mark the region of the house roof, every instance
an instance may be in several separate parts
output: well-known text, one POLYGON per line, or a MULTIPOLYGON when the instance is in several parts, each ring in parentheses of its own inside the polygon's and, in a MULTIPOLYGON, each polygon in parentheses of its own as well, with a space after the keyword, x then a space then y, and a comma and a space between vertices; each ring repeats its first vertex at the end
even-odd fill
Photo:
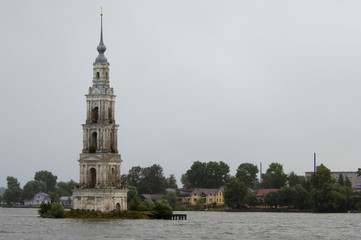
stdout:
POLYGON ((164 194, 141 194, 140 197, 142 199, 146 199, 150 200, 155 201, 159 199, 163 199, 165 198, 164 194))
POLYGON ((269 193, 270 192, 276 192, 280 189, 259 189, 256 195, 257 197, 261 197, 269 193))
POLYGON ((220 188, 216 189, 206 188, 194 188, 192 192, 191 193, 191 194, 195 194, 195 193, 199 195, 200 194, 204 193, 206 195, 212 194, 216 194, 224 189, 220 188))

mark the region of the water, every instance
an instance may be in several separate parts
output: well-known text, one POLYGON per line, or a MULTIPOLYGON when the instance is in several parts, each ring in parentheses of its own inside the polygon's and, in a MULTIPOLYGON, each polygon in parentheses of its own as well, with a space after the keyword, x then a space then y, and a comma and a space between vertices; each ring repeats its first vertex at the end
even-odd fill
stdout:
POLYGON ((361 219, 361 214, 323 214, 301 213, 238 213, 216 212, 186 212, 187 220, 172 221, 162 220, 110 220, 58 219, 48 219, 38 218, 37 209, 16 209, 0 208, 0 239, 12 240, 33 239, 75 239, 79 240, 88 239, 200 239, 322 239, 360 239, 361 219))

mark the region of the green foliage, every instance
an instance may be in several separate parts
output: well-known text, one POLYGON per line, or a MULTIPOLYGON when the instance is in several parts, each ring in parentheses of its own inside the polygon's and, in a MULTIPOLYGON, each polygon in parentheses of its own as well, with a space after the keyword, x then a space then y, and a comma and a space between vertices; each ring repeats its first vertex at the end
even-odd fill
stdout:
POLYGON ((51 205, 50 211, 51 215, 55 218, 62 218, 64 215, 64 210, 63 206, 59 203, 55 203, 51 205))
POLYGON ((283 172, 283 165, 282 165, 278 163, 271 163, 265 174, 262 174, 262 186, 265 188, 273 188, 278 189, 286 185, 286 183, 288 179, 287 175, 283 172))
POLYGON ((136 210, 139 211, 145 211, 150 210, 141 202, 140 201, 136 207, 136 210))
POLYGON ((174 189, 178 189, 177 181, 174 174, 171 174, 167 179, 167 187, 170 188, 174 189))
POLYGON ((209 162, 207 163, 203 162, 197 161, 192 164, 190 169, 184 174, 182 175, 181 182, 185 188, 193 187, 206 188, 218 188, 224 185, 230 179, 229 172, 229 166, 222 161, 218 162, 209 162))
POLYGON ((153 209, 154 205, 154 202, 152 200, 146 199, 141 203, 148 209, 146 210, 150 210, 149 211, 153 209))
POLYGON ((277 208, 279 204, 278 197, 279 196, 277 192, 269 192, 268 194, 264 195, 264 201, 265 205, 272 207, 276 207, 277 208))
POLYGON ((345 177, 344 186, 350 187, 351 189, 352 185, 352 184, 348 177, 347 176, 345 177))
POLYGON ((247 187, 254 189, 256 182, 258 182, 257 174, 259 171, 257 165, 256 165, 249 163, 243 163, 241 164, 240 164, 237 170, 236 176, 240 181, 245 183, 247 187))
POLYGON ((156 194, 165 193, 165 189, 166 189, 168 185, 167 180, 164 176, 162 166, 155 164, 145 168, 138 167, 134 167, 130 169, 128 175, 122 177, 122 183, 126 183, 130 186, 133 186, 137 188, 139 194, 156 194))
POLYGON ((154 204, 153 211, 157 214, 164 215, 168 215, 173 213, 173 211, 172 209, 166 200, 162 199, 159 199, 154 202, 154 204))
POLYGON ((21 201, 21 197, 22 191, 20 187, 20 184, 16 178, 9 176, 7 178, 7 188, 3 194, 3 198, 6 203, 10 205, 13 204, 18 203, 21 201))
POLYGON ((309 199, 308 192, 299 184, 294 187, 295 193, 295 207, 301 210, 305 209, 309 207, 309 199))
POLYGON ((225 184, 224 194, 225 204, 230 207, 234 207, 240 204, 243 200, 247 193, 247 186, 236 177, 232 177, 229 182, 225 184))
POLYGON ((259 202, 255 194, 253 193, 247 192, 246 196, 245 196, 243 201, 244 203, 249 205, 251 206, 255 206, 259 204, 259 202))
POLYGON ((43 170, 44 171, 39 171, 35 173, 34 180, 39 182, 45 185, 45 193, 48 193, 54 191, 55 189, 56 184, 57 176, 55 176, 50 172, 43 170))
POLYGON ((35 194, 39 192, 44 192, 45 190, 45 185, 37 181, 31 180, 25 184, 23 188, 22 199, 24 200, 28 200, 32 199, 35 194))
POLYGON ((127 201, 129 204, 134 198, 138 198, 138 192, 136 188, 137 187, 132 186, 128 186, 127 201))
POLYGON ((146 215, 141 212, 137 211, 123 210, 116 210, 109 212, 86 211, 77 210, 72 210, 68 211, 64 211, 64 217, 67 218, 82 218, 87 219, 91 218, 102 219, 150 219, 146 215))
POLYGON ((38 212, 40 216, 44 217, 49 215, 50 213, 51 205, 52 207, 51 203, 46 203, 42 202, 40 205, 38 212))
POLYGON ((136 197, 132 199, 128 205, 128 209, 131 210, 137 210, 138 206, 140 203, 140 201, 138 197, 136 197))
POLYGON ((139 193, 142 194, 154 194, 165 193, 165 189, 167 188, 167 181, 163 174, 163 170, 161 166, 157 164, 155 164, 150 167, 144 168, 143 168, 141 172, 141 178, 139 183, 137 187, 139 193))
POLYGON ((340 184, 342 186, 344 186, 344 178, 342 174, 340 172, 339 176, 338 181, 337 180, 338 184, 340 184))
POLYGON ((302 184, 304 182, 305 178, 306 177, 297 175, 292 171, 288 176, 288 185, 291 187, 293 187, 297 185, 298 184, 302 184))
POLYGON ((77 183, 72 180, 68 181, 70 182, 59 182, 56 184, 58 191, 59 195, 62 196, 71 196, 72 194, 72 190, 73 188, 77 183))
POLYGON ((278 196, 277 195, 278 205, 283 206, 289 206, 287 207, 294 206, 295 204, 295 196, 296 194, 294 188, 286 186, 284 187, 283 187, 279 190, 276 192, 278 196))
POLYGON ((322 164, 319 167, 318 165, 316 172, 314 172, 311 176, 310 181, 312 185, 313 188, 319 189, 323 188, 323 186, 334 182, 334 178, 333 180, 331 176, 331 171, 326 167, 322 164))
POLYGON ((166 193, 165 198, 166 196, 166 199, 171 207, 173 208, 171 209, 176 209, 177 201, 178 198, 176 192, 171 192, 173 191, 166 193))

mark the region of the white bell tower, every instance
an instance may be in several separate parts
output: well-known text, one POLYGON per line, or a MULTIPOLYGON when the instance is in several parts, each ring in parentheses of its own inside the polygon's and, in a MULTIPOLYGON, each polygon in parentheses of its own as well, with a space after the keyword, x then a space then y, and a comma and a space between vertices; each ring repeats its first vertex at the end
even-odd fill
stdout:
POLYGON ((106 48, 103 42, 103 32, 102 21, 103 15, 101 12, 101 31, 100 42, 97 48, 99 54, 93 64, 93 76, 92 85, 89 89, 86 99, 87 111, 85 124, 82 125, 83 129, 83 149, 79 159, 80 175, 80 187, 73 190, 73 209, 81 209, 103 211, 111 211, 117 209, 127 210, 127 189, 121 186, 120 175, 122 160, 117 148, 117 136, 118 126, 115 122, 114 115, 115 97, 113 89, 109 85, 109 63, 104 55, 106 48))

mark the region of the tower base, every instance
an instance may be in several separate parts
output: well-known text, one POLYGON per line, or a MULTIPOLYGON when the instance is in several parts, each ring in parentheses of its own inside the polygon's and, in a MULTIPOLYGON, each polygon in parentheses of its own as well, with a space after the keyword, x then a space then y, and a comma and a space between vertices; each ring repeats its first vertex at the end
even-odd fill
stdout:
POLYGON ((73 199, 72 208, 76 210, 92 210, 104 212, 107 212, 115 210, 127 210, 127 194, 128 190, 124 188, 123 189, 115 188, 106 188, 102 189, 96 188, 74 188, 73 191, 73 199))

